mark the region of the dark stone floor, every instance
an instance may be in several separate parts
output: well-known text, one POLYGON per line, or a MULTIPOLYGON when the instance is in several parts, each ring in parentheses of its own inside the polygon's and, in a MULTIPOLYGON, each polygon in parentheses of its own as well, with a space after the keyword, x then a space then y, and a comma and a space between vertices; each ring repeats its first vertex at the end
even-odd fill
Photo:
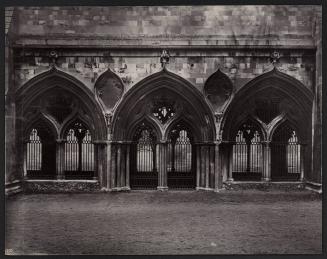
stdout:
POLYGON ((127 193, 60 194, 40 194, 18 195, 8 198, 6 202, 6 254, 13 254, 176 254, 313 254, 320 253, 322 248, 322 223, 321 198, 316 194, 306 191, 223 191, 219 193, 197 191, 134 191, 127 193))

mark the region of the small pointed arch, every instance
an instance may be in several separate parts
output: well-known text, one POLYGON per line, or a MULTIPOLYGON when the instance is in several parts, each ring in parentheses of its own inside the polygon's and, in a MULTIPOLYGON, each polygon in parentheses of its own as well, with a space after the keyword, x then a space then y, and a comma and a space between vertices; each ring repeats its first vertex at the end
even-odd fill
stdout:
POLYGON ((58 130, 54 124, 40 113, 38 115, 25 126, 23 136, 26 142, 29 138, 30 134, 33 129, 36 129, 40 135, 38 135, 42 138, 52 139, 54 140, 58 138, 58 130))
POLYGON ((201 137, 200 132, 194 127, 183 117, 179 117, 171 123, 170 123, 165 132, 164 139, 164 140, 168 140, 173 136, 171 135, 175 133, 172 131, 178 131, 185 130, 188 134, 188 136, 191 141, 192 142, 196 142, 200 141, 201 137))
POLYGON ((225 105, 228 100, 231 96, 233 91, 233 84, 230 78, 224 73, 219 69, 211 75, 209 77, 206 81, 204 85, 204 94, 211 104, 215 110, 225 105))
MULTIPOLYGON (((268 140, 272 142, 277 141, 277 140, 282 138, 281 133, 282 132, 291 134, 294 130, 295 131, 300 143, 305 143, 305 139, 303 136, 303 131, 299 129, 299 125, 288 116, 284 115, 281 119, 274 124, 269 132, 268 140)), ((283 135, 286 137, 287 134, 283 135)))
POLYGON ((23 116, 24 111, 28 110, 31 104, 36 100, 47 94, 50 90, 55 89, 59 90, 63 89, 76 98, 85 109, 92 119, 92 123, 95 127, 95 138, 101 139, 105 139, 107 131, 104 115, 100 105, 96 100, 91 90, 80 81, 71 75, 68 74, 53 67, 53 68, 32 78, 22 86, 15 92, 17 103, 17 117, 23 116))
POLYGON ((77 129, 78 127, 84 131, 89 131, 91 135, 92 139, 94 139, 94 130, 86 120, 81 117, 81 116, 78 115, 72 118, 64 124, 60 131, 60 137, 61 139, 65 139, 67 137, 67 133, 68 135, 70 129, 77 129))
POLYGON ((121 78, 109 68, 99 76, 95 83, 95 93, 104 109, 107 111, 113 110, 123 95, 125 89, 124 84, 121 78))
POLYGON ((148 130, 150 134, 150 135, 153 139, 154 140, 159 141, 161 138, 161 133, 160 129, 156 123, 151 120, 147 117, 144 117, 133 123, 127 135, 128 136, 128 140, 135 141, 140 135, 143 130, 148 130))
POLYGON ((239 130, 250 130, 254 132, 257 131, 259 134, 261 142, 267 139, 267 134, 261 123, 255 118, 249 115, 237 123, 236 122, 235 126, 231 132, 231 141, 235 141, 235 137, 237 136, 239 130))

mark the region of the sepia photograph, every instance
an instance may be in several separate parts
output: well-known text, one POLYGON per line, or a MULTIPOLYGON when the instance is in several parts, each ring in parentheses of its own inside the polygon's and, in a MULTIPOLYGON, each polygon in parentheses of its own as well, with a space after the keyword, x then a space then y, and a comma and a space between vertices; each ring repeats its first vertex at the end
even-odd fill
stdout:
POLYGON ((5 255, 288 255, 318 255, 323 253, 322 189, 322 5, 193 5, 48 6, 5 6, 5 44, 4 48, 5 102, 5 255))

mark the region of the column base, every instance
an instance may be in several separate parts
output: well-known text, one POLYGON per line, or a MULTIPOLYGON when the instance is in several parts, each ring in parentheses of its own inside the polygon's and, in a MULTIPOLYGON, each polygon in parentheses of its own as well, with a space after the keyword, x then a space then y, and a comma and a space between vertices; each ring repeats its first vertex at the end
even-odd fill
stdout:
POLYGON ((126 191, 130 191, 131 190, 130 187, 125 186, 123 187, 116 187, 109 189, 114 192, 126 191))
POLYGON ((159 191, 168 191, 168 187, 162 186, 158 186, 157 189, 159 191))
POLYGON ((58 180, 65 180, 65 176, 64 175, 60 175, 55 178, 58 180))
POLYGON ((227 182, 233 182, 235 180, 231 177, 227 179, 227 182))
POLYGON ((271 178, 267 178, 263 177, 262 179, 261 177, 261 181, 266 182, 270 182, 271 180, 271 178))

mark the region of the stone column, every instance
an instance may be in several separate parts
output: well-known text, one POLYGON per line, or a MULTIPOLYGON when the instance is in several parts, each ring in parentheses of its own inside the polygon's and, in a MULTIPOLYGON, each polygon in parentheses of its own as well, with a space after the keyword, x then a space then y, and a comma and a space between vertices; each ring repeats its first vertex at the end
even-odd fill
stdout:
POLYGON ((117 145, 115 144, 116 145, 111 145, 111 154, 110 159, 111 163, 110 169, 111 179, 111 183, 110 188, 112 189, 116 189, 117 185, 116 171, 117 169, 116 159, 117 151, 117 145))
POLYGON ((122 188, 121 177, 121 173, 122 175, 121 168, 121 157, 122 153, 121 155, 122 148, 121 144, 116 144, 116 152, 117 156, 116 169, 116 186, 119 190, 121 186, 122 188))
POLYGON ((160 190, 168 190, 167 181, 167 163, 168 165, 167 152, 168 146, 167 142, 159 142, 157 145, 156 151, 157 155, 157 164, 158 176, 158 180, 159 180, 157 189, 160 190))
POLYGON ((111 165, 112 149, 112 145, 111 141, 107 141, 106 148, 106 181, 106 189, 109 190, 111 189, 112 183, 112 176, 111 165))
POLYGON ((214 187, 215 191, 218 191, 221 187, 222 189, 222 172, 220 164, 220 152, 219 143, 217 142, 215 142, 214 151, 214 180, 214 187))
POLYGON ((94 150, 94 169, 93 180, 94 180, 98 179, 99 161, 100 163, 99 156, 99 145, 95 144, 93 144, 94 150))
POLYGON ((233 143, 226 143, 227 151, 227 171, 228 179, 226 180, 231 181, 233 181, 234 180, 232 175, 233 163, 233 143))
POLYGON ((97 148, 97 154, 95 154, 95 161, 97 165, 96 167, 97 169, 97 178, 100 184, 101 188, 105 188, 107 187, 106 174, 107 174, 106 167, 106 141, 97 141, 95 145, 95 148, 97 148))
POLYGON ((200 182, 201 166, 201 146, 197 144, 196 147, 196 188, 198 189, 200 186, 200 182))
POLYGON ((121 149, 120 169, 120 185, 123 191, 124 190, 126 189, 126 143, 120 145, 121 149))
POLYGON ((210 188, 209 183, 210 183, 209 179, 210 181, 210 147, 211 146, 207 145, 203 148, 205 148, 205 188, 208 189, 210 188))
POLYGON ((27 146, 29 142, 28 140, 27 140, 23 142, 24 146, 23 151, 24 149, 24 154, 23 169, 23 178, 27 178, 27 146))
POLYGON ((263 170, 262 181, 270 181, 271 179, 271 151, 270 142, 262 142, 263 156, 262 162, 263 170))
POLYGON ((64 179, 65 177, 64 173, 65 167, 65 146, 66 140, 64 139, 57 139, 56 142, 56 175, 58 180, 60 179, 64 179))
POLYGON ((128 144, 126 147, 126 190, 130 190, 130 145, 132 144, 128 144))
POLYGON ((211 144, 209 147, 209 164, 210 168, 209 181, 209 187, 210 189, 214 189, 215 183, 215 153, 214 155, 215 150, 215 146, 211 144))
POLYGON ((305 160, 305 146, 306 145, 302 144, 300 146, 300 181, 304 181, 305 160))

